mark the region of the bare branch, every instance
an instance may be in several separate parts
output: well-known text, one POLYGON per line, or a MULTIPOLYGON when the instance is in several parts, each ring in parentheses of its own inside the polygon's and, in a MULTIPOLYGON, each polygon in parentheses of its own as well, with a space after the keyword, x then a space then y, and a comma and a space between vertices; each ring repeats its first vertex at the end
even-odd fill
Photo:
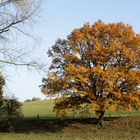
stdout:
POLYGON ((34 59, 32 55, 34 48, 30 47, 25 51, 25 48, 20 49, 18 48, 12 49, 7 46, 8 39, 11 38, 11 35, 14 39, 14 35, 18 32, 16 31, 20 32, 26 36, 31 38, 31 39, 35 40, 27 31, 26 33, 26 28, 21 28, 21 25, 23 25, 29 21, 35 14, 39 7, 38 2, 42 1, 40 0, 1 0, 0 3, 0 38, 1 42, 0 55, 0 60, 1 66, 5 65, 22 66, 26 66, 29 70, 29 67, 31 67, 37 70, 41 69, 45 66, 39 62, 39 59, 34 59))

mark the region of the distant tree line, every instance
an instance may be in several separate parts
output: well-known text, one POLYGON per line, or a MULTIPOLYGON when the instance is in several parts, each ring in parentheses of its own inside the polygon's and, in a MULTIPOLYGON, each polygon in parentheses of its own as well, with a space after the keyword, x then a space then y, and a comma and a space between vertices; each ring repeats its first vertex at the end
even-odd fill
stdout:
POLYGON ((38 101, 42 99, 38 97, 34 97, 31 99, 27 99, 23 102, 27 102, 36 101, 38 101))

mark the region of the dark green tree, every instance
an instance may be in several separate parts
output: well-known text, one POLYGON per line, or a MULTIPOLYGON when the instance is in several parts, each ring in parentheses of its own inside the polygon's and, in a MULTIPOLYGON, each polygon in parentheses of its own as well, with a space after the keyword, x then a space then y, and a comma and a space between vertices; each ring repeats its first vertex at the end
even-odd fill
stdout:
POLYGON ((20 114, 20 109, 21 103, 16 100, 15 98, 11 98, 3 96, 4 92, 3 93, 3 88, 5 84, 5 82, 4 78, 0 73, 0 131, 12 131, 16 125, 19 120, 21 115, 20 114))

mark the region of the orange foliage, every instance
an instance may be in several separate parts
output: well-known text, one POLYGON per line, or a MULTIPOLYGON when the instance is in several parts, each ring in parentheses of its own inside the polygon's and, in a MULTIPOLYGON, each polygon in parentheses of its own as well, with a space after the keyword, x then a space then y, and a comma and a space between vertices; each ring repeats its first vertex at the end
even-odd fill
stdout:
POLYGON ((67 40, 63 40, 59 39, 55 44, 48 52, 49 56, 53 58, 50 68, 50 72, 54 75, 53 79, 50 75, 43 79, 43 90, 44 94, 53 95, 60 95, 56 103, 55 108, 59 111, 62 116, 69 110, 79 109, 86 105, 87 108, 92 110, 99 114, 99 112, 104 112, 110 110, 116 110, 121 109, 130 111, 133 108, 140 109, 140 35, 135 33, 130 25, 126 25, 123 23, 112 23, 106 24, 101 21, 99 21, 91 26, 89 24, 85 24, 82 28, 76 29, 68 36, 67 40))

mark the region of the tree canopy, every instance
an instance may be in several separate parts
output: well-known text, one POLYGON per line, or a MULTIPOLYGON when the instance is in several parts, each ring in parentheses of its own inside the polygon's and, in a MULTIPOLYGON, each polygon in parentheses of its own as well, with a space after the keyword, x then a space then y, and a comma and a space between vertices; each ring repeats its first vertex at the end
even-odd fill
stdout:
POLYGON ((55 108, 60 115, 63 115, 69 111, 74 110, 80 110, 83 112, 87 111, 95 112, 100 121, 103 117, 104 113, 107 111, 120 110, 124 110, 129 111, 132 109, 140 109, 140 35, 135 33, 130 25, 126 25, 122 22, 118 23, 110 23, 106 24, 102 21, 98 21, 92 25, 88 24, 84 24, 81 28, 73 30, 66 40, 58 39, 53 47, 48 51, 48 55, 52 58, 52 63, 49 69, 49 74, 43 79, 42 92, 47 95, 54 96, 54 95, 59 97, 56 101, 55 108))

